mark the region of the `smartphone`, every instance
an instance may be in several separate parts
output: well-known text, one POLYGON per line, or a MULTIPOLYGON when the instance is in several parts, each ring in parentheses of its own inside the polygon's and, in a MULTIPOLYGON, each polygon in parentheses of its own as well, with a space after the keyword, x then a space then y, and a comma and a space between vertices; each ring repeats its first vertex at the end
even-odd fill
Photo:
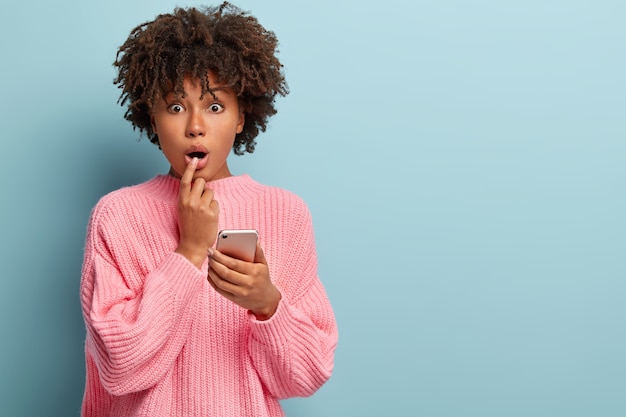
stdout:
POLYGON ((251 229, 246 229, 242 230, 223 230, 219 232, 217 242, 216 249, 221 252, 231 257, 239 259, 248 262, 253 262, 255 255, 258 236, 258 231, 251 229))

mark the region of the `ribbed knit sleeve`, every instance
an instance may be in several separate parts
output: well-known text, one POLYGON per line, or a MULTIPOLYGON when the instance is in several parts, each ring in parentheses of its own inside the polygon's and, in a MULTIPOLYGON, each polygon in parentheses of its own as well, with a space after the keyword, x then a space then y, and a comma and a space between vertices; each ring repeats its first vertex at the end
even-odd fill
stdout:
POLYGON ((268 321, 258 321, 250 314, 252 333, 249 344, 249 351, 256 369, 269 391, 276 397, 282 399, 297 396, 309 396, 319 389, 331 376, 334 363, 334 355, 338 334, 332 309, 324 289, 317 275, 317 261, 312 222, 307 206, 297 197, 288 195, 280 202, 287 205, 283 213, 282 229, 272 237, 284 239, 280 253, 272 254, 283 260, 282 266, 277 268, 275 282, 281 291, 282 297, 276 312, 268 321))
POLYGON ((128 230, 139 227, 133 220, 133 213, 145 211, 142 200, 115 201, 111 204, 111 199, 104 199, 93 211, 87 234, 81 291, 83 311, 87 329, 87 350, 98 369, 102 384, 109 393, 118 396, 147 389, 157 383, 171 367, 186 340, 193 317, 188 307, 191 300, 201 288, 205 275, 182 256, 173 252, 149 253, 155 249, 172 246, 166 242, 143 242, 141 233, 128 234, 128 230), (146 265, 146 259, 153 259, 154 266, 146 265))

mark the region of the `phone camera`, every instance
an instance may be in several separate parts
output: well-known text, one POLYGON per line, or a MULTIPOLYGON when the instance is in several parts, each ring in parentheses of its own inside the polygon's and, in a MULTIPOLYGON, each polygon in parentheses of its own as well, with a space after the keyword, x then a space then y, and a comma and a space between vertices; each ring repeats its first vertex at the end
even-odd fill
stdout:
POLYGON ((224 239, 228 238, 228 235, 226 234, 222 234, 222 238, 224 239))

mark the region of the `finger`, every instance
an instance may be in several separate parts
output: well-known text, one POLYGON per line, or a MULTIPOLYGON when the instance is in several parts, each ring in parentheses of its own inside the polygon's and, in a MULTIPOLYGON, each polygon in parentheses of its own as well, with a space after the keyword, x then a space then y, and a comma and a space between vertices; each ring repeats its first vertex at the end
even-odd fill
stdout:
POLYGON ((211 269, 209 269, 207 276, 207 280, 212 287, 216 290, 220 289, 216 286, 215 281, 218 280, 219 280, 219 276, 211 269))
POLYGON ((208 184, 203 180, 203 187, 201 191, 201 197, 204 203, 210 204, 213 200, 214 195, 214 191, 213 190, 209 188, 208 184))
POLYGON ((180 189, 180 193, 186 195, 190 192, 193 179, 193 176, 195 172, 198 161, 198 159, 194 157, 187 166, 181 178, 180 189))
POLYGON ((253 263, 252 263, 235 258, 217 251, 215 251, 216 256, 211 259, 218 263, 217 268, 221 268, 217 270, 223 278, 231 281, 230 275, 236 273, 239 275, 250 275, 251 271, 252 273, 253 263))
POLYGON ((214 270, 209 268, 208 276, 208 280, 212 287, 221 293, 226 293, 232 296, 236 296, 240 289, 238 285, 226 279, 214 270))
POLYGON ((202 178, 198 178, 194 180, 192 180, 191 189, 191 193, 195 195, 202 196, 203 196, 203 192, 205 191, 206 185, 206 181, 202 178))
POLYGON ((215 211, 216 215, 219 215, 220 208, 219 203, 217 200, 212 199, 210 204, 210 208, 215 211))
POLYGON ((255 253, 254 263, 260 263, 266 265, 268 264, 264 255, 264 252, 259 242, 257 242, 257 245, 255 253))
MULTIPOLYGON (((219 218, 220 209, 218 201, 214 200, 212 196, 212 190, 211 192, 211 196, 206 198, 211 198, 211 200, 208 200, 209 212, 215 222, 217 222, 219 218)), ((216 233, 214 237, 213 235, 213 241, 218 238, 216 233)), ((203 195, 203 200, 205 197, 203 195)))
POLYGON ((213 289, 220 294, 228 298, 232 297, 233 295, 221 289, 216 283, 216 282, 220 282, 221 279, 219 277, 216 273, 210 270, 207 276, 207 280, 213 289))
POLYGON ((210 268, 214 270, 222 279, 227 279, 226 276, 230 271, 240 272, 238 266, 243 262, 222 253, 217 250, 213 250, 213 252, 209 260, 209 264, 210 268))

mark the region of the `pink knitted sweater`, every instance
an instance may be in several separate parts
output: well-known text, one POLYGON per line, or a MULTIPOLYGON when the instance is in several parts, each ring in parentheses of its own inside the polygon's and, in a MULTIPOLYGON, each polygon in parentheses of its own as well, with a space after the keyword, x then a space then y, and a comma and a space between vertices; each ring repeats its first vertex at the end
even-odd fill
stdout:
POLYGON ((259 184, 246 175, 224 178, 210 183, 220 206, 219 229, 256 229, 268 263, 271 277, 283 295, 276 312, 268 321, 258 321, 244 309, 232 303, 215 292, 207 281, 207 260, 200 271, 175 251, 179 240, 176 210, 179 180, 169 176, 158 176, 142 184, 121 189, 104 196, 93 210, 88 227, 80 293, 86 328, 86 384, 82 409, 82 416, 182 416, 283 416, 278 399, 312 395, 331 375, 337 336, 335 319, 324 289, 317 276, 317 262, 311 217, 301 198, 284 190, 259 184))

